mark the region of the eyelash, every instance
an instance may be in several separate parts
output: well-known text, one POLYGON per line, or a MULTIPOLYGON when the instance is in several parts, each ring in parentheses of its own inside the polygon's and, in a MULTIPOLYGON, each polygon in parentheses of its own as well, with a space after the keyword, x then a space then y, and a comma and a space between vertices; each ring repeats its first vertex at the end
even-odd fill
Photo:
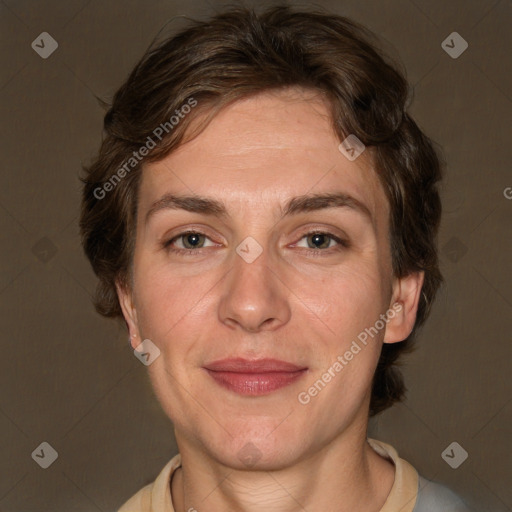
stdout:
MULTIPOLYGON (((349 248, 350 246, 349 242, 327 231, 317 230, 313 230, 302 235, 299 241, 309 236, 318 234, 325 235, 339 244, 339 247, 331 247, 327 249, 303 249, 307 254, 316 257, 330 255, 332 249, 337 250, 342 250, 339 248, 349 248)), ((206 234, 200 231, 194 230, 190 230, 181 233, 163 243, 163 248, 170 252, 180 255, 188 255, 193 256, 202 254, 201 249, 182 249, 171 247, 173 242, 189 234, 195 234, 204 236, 208 238, 206 234)))

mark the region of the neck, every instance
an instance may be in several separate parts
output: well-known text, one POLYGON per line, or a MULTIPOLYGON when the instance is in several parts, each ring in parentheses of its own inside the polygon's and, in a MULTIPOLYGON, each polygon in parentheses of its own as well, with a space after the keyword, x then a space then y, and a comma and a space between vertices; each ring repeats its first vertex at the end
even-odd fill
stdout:
POLYGON ((306 510, 320 510, 342 512, 352 512, 356 511, 377 512, 381 509, 391 489, 394 479, 394 465, 378 455, 366 442, 366 431, 356 439, 352 436, 336 439, 309 457, 305 457, 292 466, 270 470, 241 471, 227 467, 204 453, 187 449, 186 442, 183 451, 179 443, 182 465, 172 480, 172 498, 176 512, 189 512, 207 510, 211 512, 223 512, 230 510, 241 512, 260 512, 263 508, 270 512, 302 512, 306 510))

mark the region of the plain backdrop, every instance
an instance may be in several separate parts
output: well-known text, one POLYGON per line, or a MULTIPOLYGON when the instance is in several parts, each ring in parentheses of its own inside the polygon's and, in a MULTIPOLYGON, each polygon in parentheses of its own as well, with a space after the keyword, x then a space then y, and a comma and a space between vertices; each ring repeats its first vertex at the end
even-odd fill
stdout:
MULTIPOLYGON (((0 5, 0 97, 2 118, 0 212, 1 262, 0 273, 1 327, 0 392, 0 510, 7 512, 114 511, 144 485, 152 481, 176 451, 171 425, 154 397, 144 368, 129 348, 124 325, 98 316, 90 303, 96 280, 80 248, 77 222, 80 199, 79 173, 82 163, 88 163, 100 145, 103 112, 94 96, 109 100, 162 27, 177 15, 205 18, 221 8, 222 3, 210 0, 81 0, 57 1, 1 0, 0 5), (43 31, 51 35, 59 47, 45 60, 31 46, 43 31), (59 455, 50 468, 42 469, 32 455, 46 441, 59 455)), ((415 92, 410 111, 422 129, 443 148, 447 166, 443 194, 444 216, 439 240, 442 269, 446 282, 437 299, 431 317, 418 338, 418 350, 407 358, 403 367, 409 390, 408 399, 370 422, 370 436, 390 443, 426 477, 445 483, 459 493, 474 511, 512 511, 511 291, 512 149, 512 47, 511 42, 512 2, 505 0, 423 0, 322 1, 315 4, 363 23, 381 38, 386 51, 402 62, 415 92), (455 440, 468 454, 468 459, 455 470, 440 455, 455 440), (467 50, 455 59, 443 49, 442 42, 455 31, 469 44, 467 50)), ((178 16, 163 29, 170 34, 184 24, 178 16)))

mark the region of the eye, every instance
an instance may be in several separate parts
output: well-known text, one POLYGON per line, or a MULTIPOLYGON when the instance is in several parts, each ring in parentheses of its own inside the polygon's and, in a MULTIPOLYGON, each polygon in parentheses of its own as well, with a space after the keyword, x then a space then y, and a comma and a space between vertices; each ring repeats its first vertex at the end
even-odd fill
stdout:
POLYGON ((304 235, 300 240, 306 240, 306 246, 300 245, 300 241, 295 245, 299 247, 305 247, 310 253, 327 252, 326 249, 349 247, 348 241, 342 239, 332 233, 319 231, 313 231, 304 235))
MULTIPOLYGON (((179 234, 163 244, 164 248, 172 252, 181 253, 199 252, 197 250, 206 247, 205 242, 210 239, 203 233, 195 231, 188 231, 179 234), (176 243, 178 247, 174 247, 176 243)), ((213 242, 210 246, 214 246, 213 242)))

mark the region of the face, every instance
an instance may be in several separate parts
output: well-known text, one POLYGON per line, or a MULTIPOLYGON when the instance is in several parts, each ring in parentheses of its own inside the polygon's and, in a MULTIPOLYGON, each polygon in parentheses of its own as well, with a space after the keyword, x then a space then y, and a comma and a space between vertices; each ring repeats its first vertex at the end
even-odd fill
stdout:
POLYGON ((174 424, 178 445, 189 445, 230 467, 244 467, 246 455, 263 468, 287 465, 317 452, 343 434, 365 431, 372 379, 383 342, 401 341, 412 329, 422 276, 398 280, 392 276, 389 240, 389 205, 372 166, 369 147, 352 162, 338 148, 340 142, 332 129, 327 107, 321 100, 302 90, 263 94, 236 103, 219 113, 202 133, 159 162, 145 166, 140 188, 132 289, 118 289, 124 314, 130 329, 141 340, 150 339, 162 353, 148 368, 158 400, 174 424), (264 358, 293 364, 289 368, 273 363, 256 366, 264 358), (214 366, 214 361, 243 358, 248 364, 227 363, 214 366), (381 320, 397 300, 392 319, 381 320))

